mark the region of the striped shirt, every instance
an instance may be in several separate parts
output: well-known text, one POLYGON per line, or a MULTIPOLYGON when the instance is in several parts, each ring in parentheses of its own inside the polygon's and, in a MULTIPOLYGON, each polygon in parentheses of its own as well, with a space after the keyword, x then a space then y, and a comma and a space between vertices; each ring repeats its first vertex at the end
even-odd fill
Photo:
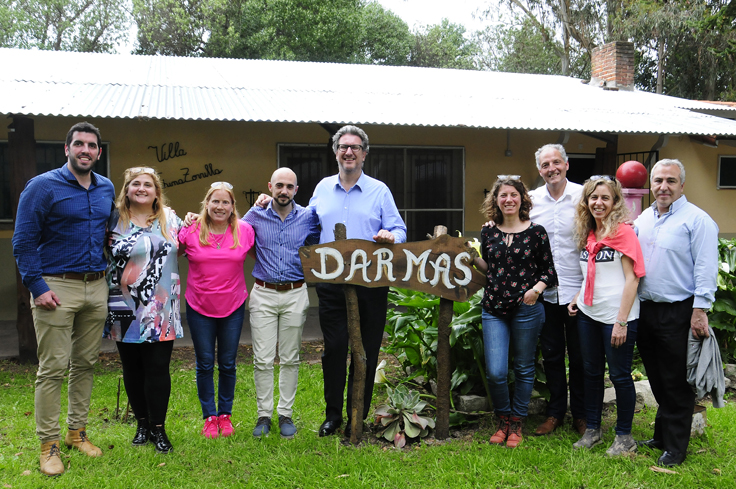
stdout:
POLYGON ((14 254, 23 283, 36 298, 50 290, 43 278, 42 274, 61 274, 69 272, 85 273, 104 271, 108 263, 103 253, 106 228, 112 210, 115 197, 113 184, 109 179, 91 172, 92 180, 88 190, 81 186, 66 164, 60 168, 49 171, 30 179, 20 197, 12 241, 14 254))
POLYGON ((258 279, 273 283, 291 282, 303 280, 304 276, 298 251, 300 246, 315 244, 319 241, 319 225, 316 213, 310 208, 305 208, 293 202, 293 209, 283 222, 280 217, 272 208, 273 200, 266 208, 252 207, 242 219, 252 226, 256 234, 256 263, 253 270, 253 276, 258 279))

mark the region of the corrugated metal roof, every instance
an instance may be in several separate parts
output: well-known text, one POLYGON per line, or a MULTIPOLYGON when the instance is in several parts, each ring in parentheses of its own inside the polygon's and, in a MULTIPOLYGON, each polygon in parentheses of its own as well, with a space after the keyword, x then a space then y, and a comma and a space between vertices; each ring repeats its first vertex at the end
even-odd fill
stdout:
POLYGON ((423 68, 254 60, 121 55, 0 49, 0 113, 12 114, 85 117, 241 121, 304 122, 439 126, 622 133, 686 134, 736 136, 736 121, 710 115, 712 111, 725 109, 711 104, 637 91, 607 91, 570 77, 423 68))

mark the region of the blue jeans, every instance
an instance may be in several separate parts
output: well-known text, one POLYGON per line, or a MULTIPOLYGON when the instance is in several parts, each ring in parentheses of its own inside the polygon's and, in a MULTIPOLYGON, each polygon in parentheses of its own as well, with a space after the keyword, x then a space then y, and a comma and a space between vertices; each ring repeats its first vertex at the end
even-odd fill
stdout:
POLYGON ((202 409, 203 419, 214 415, 231 414, 236 380, 236 359, 244 317, 245 302, 230 315, 223 318, 215 318, 203 315, 192 309, 188 302, 186 306, 187 320, 195 351, 196 363, 196 379, 198 394, 202 409), (213 379, 215 347, 217 341, 217 358, 219 374, 218 409, 214 401, 214 383, 213 379))
POLYGON ((616 348, 611 347, 611 337, 613 324, 605 324, 594 320, 578 311, 578 329, 584 368, 585 390, 585 403, 587 428, 600 429, 603 403, 605 365, 607 361, 609 369, 609 376, 615 388, 617 409, 617 420, 615 431, 617 435, 626 435, 631 433, 636 400, 636 393, 631 373, 632 359, 637 333, 638 320, 628 321, 626 344, 616 348))
POLYGON ((487 375, 490 392, 496 414, 524 418, 527 413, 535 376, 535 357, 538 338, 544 322, 545 316, 543 305, 539 302, 532 306, 522 303, 515 311, 504 317, 496 317, 483 310, 482 317, 484 348, 487 375), (513 403, 510 400, 508 381, 508 361, 510 344, 513 349, 515 385, 513 403))

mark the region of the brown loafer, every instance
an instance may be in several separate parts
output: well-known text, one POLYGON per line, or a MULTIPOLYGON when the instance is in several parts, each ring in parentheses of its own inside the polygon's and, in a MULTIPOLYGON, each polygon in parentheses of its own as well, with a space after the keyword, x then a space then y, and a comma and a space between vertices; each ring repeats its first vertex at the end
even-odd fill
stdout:
POLYGON ((543 423, 539 425, 534 434, 536 436, 540 436, 549 434, 556 430, 562 423, 562 421, 554 417, 550 416, 543 423))
POLYGON ((587 427, 587 423, 585 419, 579 418, 573 418, 572 425, 573 430, 577 431, 581 436, 584 435, 587 427))

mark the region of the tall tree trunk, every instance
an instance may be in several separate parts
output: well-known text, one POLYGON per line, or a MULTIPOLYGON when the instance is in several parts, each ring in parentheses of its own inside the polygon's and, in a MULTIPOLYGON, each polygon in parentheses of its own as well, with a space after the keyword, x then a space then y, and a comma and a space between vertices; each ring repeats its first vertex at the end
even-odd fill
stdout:
POLYGON ((657 42, 658 53, 657 70, 657 83, 656 94, 663 94, 663 85, 665 69, 665 45, 664 40, 660 37, 657 42))
MULTIPOLYGON (((11 182, 11 192, 12 214, 15 219, 20 195, 28 180, 36 174, 35 140, 34 133, 34 119, 19 116, 14 116, 8 132, 9 158, 11 162, 13 173, 13 178, 11 182)), ((37 352, 37 343, 30 306, 30 294, 28 290, 23 284, 16 265, 17 309, 17 317, 16 326, 18 333, 19 362, 24 363, 38 363, 37 352)))

